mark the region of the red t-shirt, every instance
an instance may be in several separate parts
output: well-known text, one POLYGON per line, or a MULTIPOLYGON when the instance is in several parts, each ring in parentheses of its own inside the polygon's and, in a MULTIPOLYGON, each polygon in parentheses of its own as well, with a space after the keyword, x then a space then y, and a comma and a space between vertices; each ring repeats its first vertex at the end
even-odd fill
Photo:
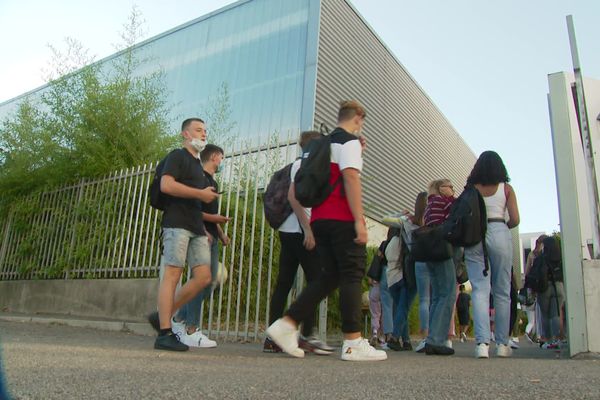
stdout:
POLYGON ((318 206, 312 208, 311 221, 322 220, 354 221, 347 199, 343 190, 343 178, 341 176, 341 171, 347 168, 353 168, 361 172, 363 163, 362 154, 362 148, 357 137, 338 127, 331 134, 331 152, 330 175, 329 183, 333 186, 338 179, 342 179, 336 186, 334 190, 324 202, 318 206))

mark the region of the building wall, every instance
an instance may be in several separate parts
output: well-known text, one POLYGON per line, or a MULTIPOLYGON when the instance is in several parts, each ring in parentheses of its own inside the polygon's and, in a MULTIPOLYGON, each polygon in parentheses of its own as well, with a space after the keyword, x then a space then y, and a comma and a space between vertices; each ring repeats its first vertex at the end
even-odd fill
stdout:
POLYGON ((331 127, 335 126, 338 105, 341 99, 356 99, 365 105, 367 112, 364 133, 368 140, 363 177, 365 188, 364 198, 369 216, 379 220, 385 214, 407 208, 412 210, 417 193, 426 189, 431 180, 445 177, 451 179, 458 189, 462 188, 476 159, 473 153, 443 115, 400 63, 349 3, 345 0, 322 0, 319 45, 315 115, 315 125, 325 122, 331 127))

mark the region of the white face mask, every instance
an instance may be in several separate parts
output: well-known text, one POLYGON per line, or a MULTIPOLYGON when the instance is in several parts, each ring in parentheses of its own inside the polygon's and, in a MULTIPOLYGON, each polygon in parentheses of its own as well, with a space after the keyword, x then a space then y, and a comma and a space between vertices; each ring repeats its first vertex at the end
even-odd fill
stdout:
POLYGON ((201 152, 206 146, 206 140, 199 139, 197 138, 193 138, 190 143, 190 144, 193 148, 199 152, 201 152))

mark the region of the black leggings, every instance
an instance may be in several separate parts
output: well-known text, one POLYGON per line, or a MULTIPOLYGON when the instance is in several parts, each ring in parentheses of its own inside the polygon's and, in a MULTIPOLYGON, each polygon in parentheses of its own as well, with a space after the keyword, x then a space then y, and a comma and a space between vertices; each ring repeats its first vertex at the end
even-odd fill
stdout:
MULTIPOLYGON (((311 251, 306 250, 303 244, 303 233, 291 233, 279 232, 281 247, 279 261, 279 273, 270 304, 270 312, 269 321, 272 322, 282 317, 288 294, 293 285, 299 264, 301 265, 305 275, 308 284, 317 279, 320 274, 320 269, 317 254, 315 250, 311 251)), ((315 313, 313 309, 313 313, 303 321, 302 334, 305 336, 311 336, 315 321, 315 313)))

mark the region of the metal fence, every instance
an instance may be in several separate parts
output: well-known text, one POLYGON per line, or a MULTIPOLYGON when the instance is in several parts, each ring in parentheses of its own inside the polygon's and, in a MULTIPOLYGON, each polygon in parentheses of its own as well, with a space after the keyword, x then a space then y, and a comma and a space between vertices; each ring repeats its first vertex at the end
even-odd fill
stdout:
MULTIPOLYGON (((0 249, 0 280, 51 279, 149 278, 158 276, 160 259, 160 212, 150 207, 147 191, 157 162, 115 172, 103 178, 89 181, 83 180, 76 184, 32 196, 15 205, 0 224, 2 243, 0 249)), ((268 319, 270 294, 274 281, 273 260, 279 252, 279 243, 264 217, 261 194, 273 171, 291 161, 297 153, 296 133, 289 132, 286 143, 278 144, 272 136, 245 143, 238 141, 226 149, 225 169, 217 178, 222 194, 219 206, 221 214, 233 218, 222 228, 232 242, 221 250, 220 261, 227 268, 229 279, 202 308, 202 320, 206 328, 220 336, 248 339, 258 337, 268 319)), ((322 311, 321 331, 324 332, 322 311)))

